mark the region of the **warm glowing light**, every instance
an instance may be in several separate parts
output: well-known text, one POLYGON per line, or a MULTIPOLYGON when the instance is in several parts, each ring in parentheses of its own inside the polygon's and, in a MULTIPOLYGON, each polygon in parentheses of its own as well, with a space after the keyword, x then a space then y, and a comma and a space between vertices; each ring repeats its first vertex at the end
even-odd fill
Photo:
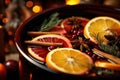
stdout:
POLYGON ((30 80, 32 80, 32 73, 30 73, 30 80))
POLYGON ((80 4, 80 0, 66 0, 66 5, 75 5, 80 4))
POLYGON ((3 18, 2 21, 3 23, 7 23, 8 21, 8 19, 7 18, 3 18))
POLYGON ((31 8, 33 6, 33 2, 31 1, 27 1, 26 4, 27 7, 31 8))
POLYGON ((0 25, 0 30, 2 27, 2 25, 0 25))
POLYGON ((8 5, 10 4, 11 0, 5 0, 5 4, 8 5))
POLYGON ((34 6, 33 6, 32 10, 34 13, 38 13, 42 11, 42 6, 36 5, 34 6))

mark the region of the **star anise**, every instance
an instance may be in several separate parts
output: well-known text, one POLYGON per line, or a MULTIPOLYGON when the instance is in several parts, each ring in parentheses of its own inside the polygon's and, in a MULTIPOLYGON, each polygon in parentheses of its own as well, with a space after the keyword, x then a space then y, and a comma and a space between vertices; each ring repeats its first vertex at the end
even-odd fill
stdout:
POLYGON ((78 40, 76 40, 72 41, 73 44, 73 48, 78 48, 79 46, 80 51, 89 50, 90 50, 90 48, 88 44, 89 43, 89 39, 84 39, 81 37, 79 37, 78 40))
POLYGON ((88 50, 90 50, 90 49, 88 45, 89 44, 86 44, 85 40, 84 40, 80 37, 79 37, 80 49, 82 52, 84 48, 88 50))
POLYGON ((120 57, 120 35, 118 34, 114 34, 110 35, 105 35, 105 37, 108 41, 109 42, 105 44, 100 40, 102 39, 98 38, 99 36, 99 34, 96 38, 98 42, 98 45, 100 49, 110 54, 115 56, 120 57))
POLYGON ((72 16, 72 17, 68 19, 68 23, 69 25, 73 25, 72 28, 73 29, 79 29, 81 26, 81 22, 82 22, 78 17, 72 16))
POLYGON ((105 38, 110 41, 109 42, 108 44, 112 45, 116 45, 116 46, 120 47, 120 35, 115 35, 117 34, 113 35, 105 35, 105 38))

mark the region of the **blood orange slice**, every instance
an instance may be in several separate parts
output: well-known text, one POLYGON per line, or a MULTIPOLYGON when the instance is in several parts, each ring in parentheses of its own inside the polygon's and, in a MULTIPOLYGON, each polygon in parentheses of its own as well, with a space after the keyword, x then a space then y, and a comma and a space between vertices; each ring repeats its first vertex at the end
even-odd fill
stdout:
POLYGON ((57 26, 53 28, 49 31, 52 32, 56 32, 61 34, 62 35, 66 33, 65 28, 64 30, 61 26, 57 26))
POLYGON ((73 16, 74 17, 69 17, 64 19, 61 23, 61 27, 63 28, 68 32, 69 32, 73 29, 72 28, 76 27, 75 28, 79 29, 80 27, 84 27, 87 23, 89 20, 89 19, 81 17, 73 16))
MULTIPOLYGON (((32 41, 37 41, 46 43, 50 42, 48 43, 62 43, 63 45, 59 47, 66 47, 71 48, 72 46, 70 42, 70 40, 63 36, 54 34, 46 34, 48 35, 43 35, 33 38, 32 41)), ((28 51, 30 54, 32 56, 36 59, 40 61, 46 62, 45 61, 47 53, 51 50, 52 47, 52 49, 56 48, 58 48, 52 45, 51 47, 51 45, 47 46, 49 45, 45 46, 41 45, 43 46, 30 46, 28 47, 28 51)))

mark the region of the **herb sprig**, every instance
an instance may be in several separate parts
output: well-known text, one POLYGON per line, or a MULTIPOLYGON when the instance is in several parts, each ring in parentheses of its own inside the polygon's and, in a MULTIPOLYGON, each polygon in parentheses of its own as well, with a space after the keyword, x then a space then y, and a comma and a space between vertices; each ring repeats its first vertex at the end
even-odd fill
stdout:
POLYGON ((60 23, 62 19, 59 18, 59 12, 58 14, 57 12, 52 14, 47 18, 45 19, 41 25, 40 31, 47 31, 51 29, 60 23))
MULTIPOLYGON (((98 45, 100 49, 110 54, 120 58, 120 50, 119 52, 120 49, 117 45, 119 44, 113 43, 111 45, 107 44, 104 44, 102 40, 100 38, 98 33, 96 36, 96 40, 98 41, 98 45)), ((114 39, 117 40, 119 38, 114 39)))
POLYGON ((94 67, 93 71, 97 71, 97 74, 100 75, 113 74, 116 72, 113 70, 100 68, 98 67, 94 67))

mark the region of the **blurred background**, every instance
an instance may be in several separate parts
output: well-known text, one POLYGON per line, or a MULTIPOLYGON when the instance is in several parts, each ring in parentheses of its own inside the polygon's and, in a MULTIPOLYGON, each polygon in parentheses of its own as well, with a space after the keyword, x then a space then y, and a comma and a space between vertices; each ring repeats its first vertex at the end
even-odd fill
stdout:
POLYGON ((0 5, 0 34, 2 34, 0 40, 1 38, 0 42, 1 40, 0 44, 2 45, 1 46, 0 52, 2 56, 1 56, 2 58, 5 54, 5 58, 0 61, 3 61, 10 58, 17 60, 19 59, 18 52, 14 44, 14 35, 16 30, 19 25, 20 27, 20 24, 30 17, 47 9, 52 8, 53 8, 64 5, 68 5, 85 4, 99 4, 106 5, 115 6, 119 7, 120 5, 120 0, 1 0, 0 5), (5 44, 2 44, 1 43, 4 43, 5 44))
POLYGON ((5 53, 5 59, 13 58, 13 59, 17 60, 19 59, 18 52, 14 44, 14 35, 16 30, 19 25, 20 27, 20 24, 30 17, 47 9, 52 8, 53 8, 64 5, 68 5, 85 4, 98 4, 114 6, 120 6, 120 0, 58 0, 60 1, 56 0, 1 0, 0 5, 0 25, 2 32, 0 34, 3 34, 3 38, 2 39, 4 38, 4 40, 0 42, 5 44, 1 44, 1 46, 3 46, 0 51, 1 51, 1 55, 4 55, 5 53))
MULTIPOLYGON (((86 4, 95 4, 108 5, 113 6, 120 7, 120 0, 0 0, 0 63, 4 63, 6 64, 7 62, 14 63, 12 66, 16 64, 16 63, 13 62, 15 61, 19 61, 19 53, 16 48, 14 42, 14 37, 16 30, 24 21, 32 16, 42 12, 43 11, 51 8, 55 8, 63 5, 69 5, 86 4), (9 60, 15 60, 13 61, 7 61, 9 60)), ((12 80, 14 80, 13 78, 12 80)))

